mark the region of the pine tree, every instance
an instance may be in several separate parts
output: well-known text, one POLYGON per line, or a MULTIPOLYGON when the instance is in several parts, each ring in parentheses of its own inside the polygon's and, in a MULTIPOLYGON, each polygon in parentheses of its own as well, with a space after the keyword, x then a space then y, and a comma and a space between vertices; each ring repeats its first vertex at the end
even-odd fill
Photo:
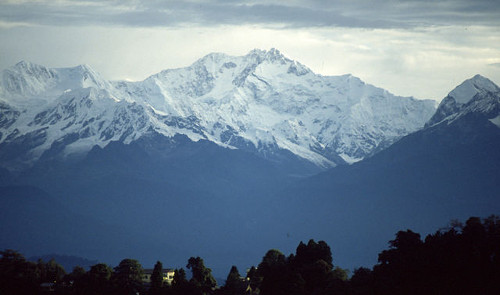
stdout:
POLYGON ((151 283, 150 294, 159 294, 163 285, 163 267, 161 262, 159 261, 155 264, 153 272, 151 276, 151 283))
POLYGON ((239 272, 236 266, 232 266, 232 267, 227 277, 225 285, 223 289, 224 289, 224 294, 229 295, 234 295, 243 294, 246 288, 246 285, 239 272))

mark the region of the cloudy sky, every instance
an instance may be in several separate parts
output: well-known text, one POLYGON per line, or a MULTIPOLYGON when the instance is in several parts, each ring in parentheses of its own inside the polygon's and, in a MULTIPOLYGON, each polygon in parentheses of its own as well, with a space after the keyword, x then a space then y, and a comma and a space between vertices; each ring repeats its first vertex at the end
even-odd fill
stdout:
POLYGON ((353 74, 366 82, 386 89, 398 95, 440 100, 456 85, 478 73, 500 85, 500 0, 444 0, 440 1, 422 0, 369 0, 365 1, 351 0, 328 1, 324 0, 253 1, 211 0, 174 1, 166 0, 109 0, 0 0, 0 69, 10 67, 22 59, 52 67, 67 67, 86 63, 110 80, 141 80, 164 69, 187 66, 210 52, 221 52, 233 55, 243 55, 255 48, 266 49, 277 48, 285 55, 306 65, 318 74, 329 75, 353 74))

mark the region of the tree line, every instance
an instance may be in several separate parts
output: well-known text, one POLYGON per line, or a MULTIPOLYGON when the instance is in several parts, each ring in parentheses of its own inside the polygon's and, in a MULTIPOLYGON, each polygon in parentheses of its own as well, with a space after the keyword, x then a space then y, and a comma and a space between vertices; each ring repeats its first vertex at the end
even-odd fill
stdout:
POLYGON ((206 267, 201 257, 190 257, 186 267, 191 273, 191 279, 187 278, 184 268, 176 269, 172 283, 166 283, 163 279, 163 267, 161 262, 156 263, 149 284, 143 282, 144 271, 138 260, 124 259, 114 268, 102 263, 94 265, 87 271, 81 267, 76 267, 68 274, 55 260, 30 262, 19 253, 10 249, 0 252, 0 294, 103 294, 200 295, 306 295, 338 294, 355 295, 405 294, 500 294, 500 217, 494 216, 484 219, 471 217, 465 223, 453 222, 448 228, 440 230, 422 240, 420 235, 410 230, 398 232, 394 240, 389 242, 389 248, 379 253, 378 262, 373 268, 356 268, 350 278, 347 271, 333 264, 331 249, 325 242, 311 240, 307 243, 300 242, 295 253, 287 256, 275 249, 268 250, 257 267, 251 267, 243 277, 236 266, 232 266, 223 286, 218 287, 210 268, 206 267))

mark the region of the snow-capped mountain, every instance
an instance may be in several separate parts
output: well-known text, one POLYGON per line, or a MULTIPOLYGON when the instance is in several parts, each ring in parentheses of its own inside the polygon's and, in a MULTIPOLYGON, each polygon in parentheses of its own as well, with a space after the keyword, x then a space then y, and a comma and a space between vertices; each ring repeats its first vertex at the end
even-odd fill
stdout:
POLYGON ((458 86, 453 90, 442 100, 436 112, 425 126, 431 126, 443 122, 450 123, 463 116, 472 113, 479 113, 485 115, 491 122, 500 127, 500 88, 490 80, 480 75, 477 75, 472 78, 465 81, 458 86))
POLYGON ((390 144, 399 138, 423 127, 435 111, 435 102, 395 96, 384 90, 364 83, 358 78, 348 75, 334 77, 317 75, 305 66, 287 58, 275 48, 268 51, 254 50, 244 56, 236 57, 218 53, 209 54, 188 67, 163 71, 140 82, 108 82, 88 66, 52 69, 22 61, 3 72, 0 87, 0 158, 5 166, 10 168, 23 163, 28 165, 43 156, 62 156, 82 155, 96 145, 103 147, 112 141, 132 142, 146 134, 154 132, 170 137, 181 133, 193 141, 208 140, 228 148, 247 149, 271 160, 285 150, 322 168, 346 162, 355 162, 390 144))
POLYGON ((124 140, 144 132, 145 122, 149 120, 141 107, 134 103, 119 99, 115 96, 116 92, 111 84, 103 79, 88 66, 78 66, 73 68, 57 69, 51 69, 25 62, 19 62, 13 68, 3 71, 0 107, 1 116, 0 123, 0 141, 3 149, 1 154, 2 162, 14 161, 13 165, 22 164, 29 164, 41 157, 43 153, 54 154, 62 152, 66 155, 83 153, 88 151, 95 145, 105 145, 112 140, 124 140))
POLYGON ((108 82, 86 66, 64 69, 52 69, 24 62, 2 72, 0 84, 0 196, 3 213, 0 217, 0 248, 13 248, 32 255, 48 253, 76 254, 97 259, 112 265, 127 257, 133 256, 152 266, 159 258, 179 267, 193 252, 209 261, 214 272, 225 272, 230 264, 251 265, 272 245, 281 249, 294 249, 299 241, 319 237, 336 247, 337 264, 350 268, 373 265, 376 256, 400 228, 414 228, 420 232, 433 232, 437 224, 473 216, 486 216, 499 211, 500 129, 492 123, 498 123, 498 87, 479 75, 465 82, 449 94, 433 118, 434 102, 397 97, 351 76, 327 77, 314 74, 304 66, 288 59, 275 50, 256 51, 240 58, 213 53, 185 68, 164 71, 139 82, 108 82), (379 149, 384 149, 365 160, 348 165, 339 165, 318 174, 319 168, 362 158, 379 149), (76 161, 65 161, 71 157, 83 157, 76 161), (383 147, 402 136, 393 145, 383 147), (454 107, 446 107, 453 99, 454 107))
MULTIPOLYGON (((433 232, 432 224, 445 224, 455 218, 464 219, 468 216, 488 216, 500 211, 500 131, 498 117, 500 108, 498 87, 486 78, 476 75, 455 88, 440 105, 437 113, 427 127, 406 136, 369 158, 351 165, 338 166, 294 184, 282 192, 281 199, 286 200, 293 211, 290 227, 298 230, 302 227, 304 232, 310 235, 317 229, 317 234, 328 237, 328 233, 320 233, 325 227, 334 235, 338 243, 343 244, 339 249, 351 249, 353 244, 365 245, 351 260, 374 251, 368 256, 377 257, 374 248, 387 246, 386 241, 370 235, 374 232, 390 237, 394 231, 404 228, 416 228, 421 232, 433 232), (356 235, 337 236, 347 227, 357 227, 356 235), (449 108, 451 101, 456 103, 456 109, 449 108), (360 243, 358 237, 366 237, 367 241, 360 243), (360 218, 363 225, 359 226, 360 218)), ((340 258, 344 256, 337 252, 340 258)))

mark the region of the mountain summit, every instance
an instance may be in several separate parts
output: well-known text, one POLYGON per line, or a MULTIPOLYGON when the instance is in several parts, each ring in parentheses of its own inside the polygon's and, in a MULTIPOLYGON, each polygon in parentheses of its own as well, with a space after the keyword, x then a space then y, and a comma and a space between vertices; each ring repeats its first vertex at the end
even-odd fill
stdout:
POLYGON ((21 61, 12 67, 2 72, 1 81, 0 85, 3 90, 2 98, 7 100, 11 103, 16 104, 12 99, 14 97, 21 98, 19 97, 27 98, 36 97, 41 100, 46 99, 56 99, 64 92, 73 89, 88 88, 88 87, 100 89, 106 88, 108 89, 112 86, 88 65, 81 65, 70 68, 60 68, 50 69, 43 66, 24 61, 21 61))
POLYGON ((471 113, 480 113, 488 117, 488 119, 497 120, 500 113, 500 88, 490 80, 480 75, 475 75, 475 76, 463 82, 449 93, 441 102, 436 112, 425 126, 431 126, 444 121, 452 121, 461 116, 471 113))
POLYGON ((318 75, 300 63, 287 58, 277 50, 254 50, 244 56, 230 56, 218 53, 209 54, 188 67, 163 71, 139 82, 108 82, 87 66, 62 69, 53 69, 24 62, 4 71, 0 83, 0 201, 4 215, 0 215, 0 247, 19 250, 30 255, 49 253, 77 254, 115 265, 124 257, 136 257, 146 265, 152 265, 159 259, 177 267, 185 264, 185 258, 194 254, 207 259, 215 273, 225 273, 230 265, 247 266, 261 258, 270 245, 289 253, 302 240, 313 238, 328 241, 336 255, 336 264, 351 268, 374 263, 377 255, 400 228, 415 228, 420 232, 429 232, 453 219, 499 212, 500 140, 498 87, 479 75, 457 87, 440 105, 434 117, 435 102, 398 97, 349 75, 330 77, 318 75))
POLYGON ((320 169, 358 161, 374 152, 387 146, 399 138, 423 127, 435 110, 435 102, 395 96, 385 90, 370 85, 351 75, 333 77, 317 75, 300 63, 287 58, 275 48, 268 51, 254 49, 246 55, 236 57, 218 53, 209 54, 188 67, 163 71, 139 82, 108 82, 88 66, 54 69, 24 62, 2 72, 0 104, 3 119, 0 123, 0 157, 6 166, 13 168, 22 164, 29 165, 43 156, 64 157, 86 153, 95 145, 103 147, 113 141, 132 142, 147 134, 156 133, 169 137, 179 134, 186 135, 191 141, 207 140, 224 147, 242 149, 276 162, 291 156, 313 164, 320 169))
POLYGON ((488 79, 478 74, 462 83, 450 92, 448 96, 452 97, 457 103, 463 104, 467 103, 477 94, 484 92, 496 92, 500 91, 497 85, 488 79))

